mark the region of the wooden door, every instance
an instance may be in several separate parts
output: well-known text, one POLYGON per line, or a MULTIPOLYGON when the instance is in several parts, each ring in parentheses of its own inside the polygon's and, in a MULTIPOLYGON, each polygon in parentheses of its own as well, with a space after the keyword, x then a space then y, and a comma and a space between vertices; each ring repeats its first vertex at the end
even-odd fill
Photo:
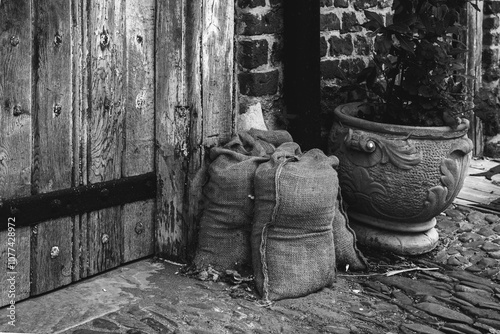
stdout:
MULTIPOLYGON (((1 305, 49 291, 137 259, 157 254, 178 261, 187 261, 194 252, 201 186, 204 180, 205 150, 228 139, 233 127, 233 38, 234 4, 228 1, 202 0, 99 0, 95 1, 71 0, 2 0, 0 4, 0 200, 7 202, 12 199, 50 195, 66 189, 79 189, 112 181, 156 173, 157 197, 37 222, 28 226, 17 220, 15 212, 1 221, 0 254, 1 305), (6 279, 15 276, 14 297, 9 292, 13 288, 6 279)), ((51 204, 60 205, 55 199, 51 204)))

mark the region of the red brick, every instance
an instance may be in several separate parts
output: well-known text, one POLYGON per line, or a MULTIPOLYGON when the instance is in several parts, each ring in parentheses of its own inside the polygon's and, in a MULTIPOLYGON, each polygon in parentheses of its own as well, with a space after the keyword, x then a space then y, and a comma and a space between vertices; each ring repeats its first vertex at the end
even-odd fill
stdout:
POLYGON ((499 26, 499 18, 495 16, 494 17, 490 17, 484 18, 483 23, 483 30, 490 30, 497 29, 499 26))
POLYGON ((268 59, 268 51, 269 47, 268 45, 268 41, 264 39, 258 39, 260 40, 244 41, 239 41, 238 58, 238 63, 245 68, 249 69, 253 69, 258 67, 267 63, 268 59))
POLYGON ((483 11, 485 15, 490 15, 500 13, 500 2, 498 1, 484 1, 484 6, 483 11))
POLYGON ((321 75, 323 79, 336 79, 339 74, 339 60, 326 60, 320 62, 320 69, 321 75))
POLYGON ((265 0, 238 0, 238 5, 240 8, 244 8, 248 7, 253 8, 261 6, 265 6, 266 4, 265 0))
POLYGON ((279 63, 283 60, 283 42, 280 40, 278 40, 273 43, 271 55, 271 62, 274 66, 275 65, 279 63))
POLYGON ((359 55, 368 55, 370 54, 371 44, 371 40, 366 38, 366 36, 362 35, 358 35, 355 40, 354 42, 354 46, 355 52, 359 55))
POLYGON ((354 8, 358 10, 363 9, 368 9, 377 6, 378 2, 378 0, 357 0, 353 2, 353 4, 354 8))
POLYGON ((323 31, 327 31, 340 30, 340 21, 338 17, 333 13, 330 13, 326 14, 322 14, 320 17, 320 30, 323 31))
POLYGON ((321 37, 320 40, 320 57, 323 57, 327 55, 328 44, 325 38, 326 37, 321 37))
POLYGON ((283 5, 282 4, 283 0, 270 0, 270 3, 271 7, 275 7, 283 5))
POLYGON ((345 12, 342 16, 342 27, 341 31, 342 33, 353 32, 358 32, 362 30, 362 28, 359 24, 359 22, 355 14, 356 13, 349 13, 345 12))
POLYGON ((238 33, 242 35, 257 35, 268 34, 281 33, 283 29, 283 12, 280 8, 276 10, 273 10, 261 16, 256 15, 249 13, 245 13, 240 15, 238 19, 238 33))
POLYGON ((338 8, 348 8, 349 4, 349 1, 347 0, 334 0, 334 6, 338 8))
POLYGON ((267 72, 259 72, 253 73, 249 72, 239 73, 238 78, 240 93, 249 96, 260 96, 271 95, 276 94, 278 90, 279 74, 278 70, 274 70, 267 72))
POLYGON ((329 39, 330 49, 330 55, 334 56, 347 55, 352 55, 354 49, 353 46, 352 39, 351 35, 347 35, 342 37, 333 36, 329 39))

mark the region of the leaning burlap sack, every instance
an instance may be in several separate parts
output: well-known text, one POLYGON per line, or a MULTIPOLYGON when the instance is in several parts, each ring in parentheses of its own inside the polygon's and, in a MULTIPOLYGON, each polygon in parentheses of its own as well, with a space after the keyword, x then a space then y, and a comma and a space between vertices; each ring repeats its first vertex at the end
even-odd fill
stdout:
POLYGON ((332 284, 335 278, 335 251, 332 224, 335 212, 338 187, 337 174, 333 167, 338 164, 338 158, 325 156, 323 152, 315 148, 301 155, 299 146, 295 143, 285 143, 278 148, 269 161, 260 165, 256 171, 255 182, 255 209, 252 242, 253 267, 257 289, 264 300, 276 300, 303 296, 332 284))
POLYGON ((254 205, 254 179, 255 171, 260 164, 267 161, 277 146, 292 139, 287 131, 263 131, 254 129, 238 133, 232 140, 222 147, 214 147, 210 152, 211 163, 208 170, 209 179, 203 190, 205 199, 204 208, 200 222, 199 240, 196 254, 193 263, 200 270, 210 266, 215 269, 221 271, 228 269, 241 270, 246 266, 251 267, 251 255, 250 236, 254 205))
POLYGON ((337 200, 335 204, 335 211, 333 223, 333 228, 335 248, 337 267, 338 268, 343 271, 360 271, 368 269, 368 265, 366 259, 358 249, 357 250, 355 233, 354 232, 349 225, 348 221, 348 217, 344 209, 344 204, 341 195, 340 188, 339 188, 337 200))

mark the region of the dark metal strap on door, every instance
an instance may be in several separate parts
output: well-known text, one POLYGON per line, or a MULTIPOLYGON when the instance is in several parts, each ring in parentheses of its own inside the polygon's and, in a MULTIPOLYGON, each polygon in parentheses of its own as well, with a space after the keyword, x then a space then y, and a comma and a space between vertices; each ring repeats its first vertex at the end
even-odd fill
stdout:
POLYGON ((154 198, 156 195, 156 179, 154 173, 148 173, 137 176, 129 177, 111 181, 82 186, 26 197, 5 200, 0 202, 0 231, 8 229, 8 222, 15 218, 15 227, 29 226, 42 221, 68 216, 71 216, 119 205, 154 198))

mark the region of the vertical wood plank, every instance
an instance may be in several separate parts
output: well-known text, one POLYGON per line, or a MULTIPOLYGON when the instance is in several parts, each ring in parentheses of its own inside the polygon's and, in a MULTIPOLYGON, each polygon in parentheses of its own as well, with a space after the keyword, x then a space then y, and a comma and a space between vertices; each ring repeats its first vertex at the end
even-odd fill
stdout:
POLYGON ((154 218, 155 200, 151 200, 138 202, 125 205, 123 209, 123 218, 124 240, 123 262, 127 262, 139 259, 154 254, 154 218))
POLYGON ((157 255, 185 263, 193 255, 196 238, 196 229, 199 217, 201 188, 205 177, 205 148, 219 144, 230 138, 233 128, 233 65, 234 3, 230 1, 197 0, 184 2, 168 1, 159 4, 157 17, 156 78, 156 122, 158 186, 156 228, 157 255))
POLYGON ((186 9, 186 27, 185 31, 186 47, 186 79, 187 103, 190 110, 190 132, 188 140, 189 146, 189 166, 186 181, 186 193, 184 207, 186 247, 188 260, 194 258, 198 234, 199 219, 201 215, 202 188, 206 180, 206 174, 207 162, 205 159, 205 144, 203 134, 203 128, 205 115, 209 112, 204 110, 202 104, 202 63, 201 59, 202 51, 201 39, 203 31, 202 29, 203 23, 202 0, 196 1, 188 1, 186 9))
MULTIPOLYGON (((126 3, 126 63, 127 83, 126 87, 125 148, 125 154, 123 168, 123 175, 127 177, 154 171, 154 84, 155 0, 131 0, 126 3)), ((150 200, 123 205, 124 252, 124 262, 131 261, 154 253, 154 200, 150 200)))
MULTIPOLYGON (((88 182, 93 183, 106 181, 120 178, 122 173, 122 161, 124 126, 125 85, 124 72, 124 47, 125 37, 124 4, 123 0, 100 0, 92 3, 90 10, 89 33, 91 62, 90 67, 91 82, 89 87, 91 97, 89 119, 89 132, 87 157, 88 161, 88 182)), ((115 267, 122 263, 123 251, 123 244, 122 211, 120 206, 89 213, 87 217, 89 264, 89 276, 115 267)))
POLYGON ((202 83, 203 91, 204 129, 205 144, 212 146, 228 140, 232 133, 234 117, 233 112, 234 52, 233 48, 234 42, 234 0, 203 0, 203 24, 201 28, 202 34, 202 83))
MULTIPOLYGON (((31 64, 32 48, 31 1, 27 0, 0 1, 0 201, 6 198, 26 196, 30 194, 31 188, 31 163, 32 157, 31 136, 32 130, 31 111, 32 107, 31 92, 31 64)), ((15 301, 21 300, 29 297, 30 287, 30 228, 16 228, 15 235, 15 255, 19 264, 15 267, 15 301)), ((8 232, 4 231, 0 233, 0 306, 8 305, 10 301, 9 294, 10 283, 6 279, 12 277, 12 270, 7 269, 8 259, 8 232)), ((2 221, 0 224, 5 225, 9 222, 2 221)))
MULTIPOLYGON (((74 133, 73 156, 74 167, 73 172, 74 185, 87 185, 88 181, 87 155, 88 139, 88 126, 89 102, 90 92, 89 94, 90 64, 88 23, 89 19, 89 11, 87 7, 87 1, 79 0, 72 0, 72 37, 73 95, 73 125, 74 133)), ((74 218, 73 233, 73 259, 72 280, 77 281, 89 275, 89 259, 87 231, 88 231, 87 214, 83 214, 74 218)))
MULTIPOLYGON (((34 2, 36 32, 34 38, 35 47, 34 64, 35 77, 34 107, 34 148, 33 193, 43 193, 71 187, 73 162, 72 139, 73 133, 71 59, 71 6, 67 0, 58 0, 49 2, 39 1, 34 2)), ((34 295, 49 291, 71 282, 72 255, 72 232, 73 222, 71 216, 41 223, 34 227, 32 239, 32 278, 31 293, 34 295)))
POLYGON ((156 70, 156 133, 157 149, 156 154, 157 186, 158 192, 157 196, 156 233, 156 255, 180 262, 186 261, 186 250, 185 225, 183 212, 184 188, 187 161, 186 156, 186 135, 189 131, 187 118, 188 112, 184 95, 184 72, 185 68, 183 35, 184 29, 185 1, 168 0, 158 2, 156 29, 156 48, 155 52, 156 70))
MULTIPOLYGON (((480 10, 479 11, 475 9, 469 4, 467 4, 467 64, 467 74, 475 79, 469 79, 468 82, 469 87, 474 93, 478 92, 482 84, 482 53, 483 45, 482 41, 483 37, 483 1, 476 0, 475 3, 480 10)), ((469 132, 469 136, 472 140, 474 144, 473 153, 474 156, 482 156, 484 148, 483 122, 479 118, 473 115, 471 118, 471 122, 469 132)))

